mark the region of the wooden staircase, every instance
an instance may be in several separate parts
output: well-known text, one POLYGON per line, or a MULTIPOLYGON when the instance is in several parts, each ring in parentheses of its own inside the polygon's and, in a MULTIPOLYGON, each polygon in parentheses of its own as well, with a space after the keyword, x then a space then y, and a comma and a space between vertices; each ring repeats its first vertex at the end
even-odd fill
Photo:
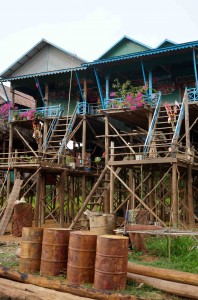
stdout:
POLYGON ((170 106, 172 111, 172 117, 170 118, 168 114, 165 106, 161 106, 159 110, 154 129, 152 135, 150 146, 148 151, 147 154, 149 158, 164 157, 168 155, 171 151, 172 142, 178 119, 180 111, 179 107, 176 108, 175 105, 171 105, 173 106, 170 106))
POLYGON ((46 151, 51 156, 53 157, 59 151, 61 144, 66 132, 68 131, 68 129, 70 118, 67 119, 66 117, 59 117, 51 135, 50 139, 49 139, 46 151))

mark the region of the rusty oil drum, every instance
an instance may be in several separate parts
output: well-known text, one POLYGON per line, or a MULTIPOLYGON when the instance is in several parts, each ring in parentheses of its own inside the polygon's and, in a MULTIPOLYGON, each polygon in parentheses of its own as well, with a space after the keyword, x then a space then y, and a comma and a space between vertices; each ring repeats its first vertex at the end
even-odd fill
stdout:
POLYGON ((97 234, 93 232, 87 231, 75 231, 70 233, 70 237, 68 254, 67 275, 67 279, 69 283, 75 284, 79 285, 83 283, 93 283, 94 279, 94 272, 95 262, 96 248, 97 234))
POLYGON ((125 288, 127 276, 128 249, 128 237, 119 236, 111 235, 102 235, 98 237, 97 241, 96 258, 95 267, 94 286, 96 289, 105 290, 120 290, 125 288))
POLYGON ((40 270, 41 256, 42 246, 43 232, 43 228, 42 228, 23 227, 22 232, 21 249, 20 260, 19 271, 23 273, 32 273, 39 272, 40 270))
POLYGON ((65 273, 67 266, 68 250, 69 238, 70 230, 66 228, 46 228, 45 230, 44 228, 43 239, 41 261, 40 274, 46 276, 56 276, 62 274, 60 273, 65 273))

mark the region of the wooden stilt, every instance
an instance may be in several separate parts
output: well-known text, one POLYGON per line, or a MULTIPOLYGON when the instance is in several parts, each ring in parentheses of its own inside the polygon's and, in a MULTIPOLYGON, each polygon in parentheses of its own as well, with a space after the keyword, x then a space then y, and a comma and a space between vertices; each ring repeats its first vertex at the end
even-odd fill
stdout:
POLYGON ((40 184, 41 197, 42 201, 40 205, 41 209, 41 225, 45 224, 45 212, 46 208, 45 210, 46 200, 46 184, 45 175, 43 174, 41 174, 41 178, 39 179, 41 179, 40 184))
POLYGON ((58 196, 60 208, 60 226, 63 227, 64 227, 64 188, 65 182, 66 172, 63 171, 60 175, 59 181, 57 186, 58 196))
MULTIPOLYGON (((148 197, 149 207, 152 209, 153 208, 155 204, 154 203, 154 197, 153 192, 151 192, 148 197)), ((151 174, 148 179, 148 189, 150 192, 153 188, 153 176, 151 171, 151 174)), ((150 214, 150 220, 153 221, 154 221, 154 218, 152 214, 150 214)))
MULTIPOLYGON (((108 134, 109 136, 109 120, 107 116, 105 116, 105 163, 106 165, 109 160, 109 146, 110 144, 108 134)), ((110 211, 110 198, 112 195, 110 196, 110 189, 108 189, 105 194, 104 199, 104 211, 105 213, 109 213, 110 211)), ((110 175, 108 172, 105 176, 105 180, 108 181, 110 180, 110 175)))
POLYGON ((36 189, 36 198, 35 202, 36 200, 35 207, 35 227, 41 226, 40 213, 40 205, 41 189, 41 180, 42 176, 41 171, 39 171, 36 176, 37 176, 36 189))
MULTIPOLYGON (((114 209, 114 176, 112 172, 110 172, 110 213, 113 213, 114 209)), ((113 163, 114 157, 114 142, 111 142, 111 160, 113 163)), ((112 170, 114 170, 114 167, 112 167, 112 170)))
POLYGON ((171 193, 171 197, 172 215, 172 224, 176 229, 178 226, 178 190, 177 173, 177 164, 175 163, 173 163, 172 170, 172 178, 171 193))
POLYGON ((189 220, 189 226, 191 230, 193 228, 195 224, 194 215, 193 195, 192 180, 192 166, 190 163, 187 167, 187 198, 189 213, 188 212, 189 216, 188 218, 189 220))

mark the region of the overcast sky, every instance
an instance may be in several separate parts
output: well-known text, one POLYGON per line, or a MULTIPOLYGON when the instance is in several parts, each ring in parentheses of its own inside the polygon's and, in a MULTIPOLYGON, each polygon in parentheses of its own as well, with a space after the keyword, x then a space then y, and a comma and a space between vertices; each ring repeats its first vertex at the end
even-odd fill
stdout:
POLYGON ((89 0, 36 0, 32 1, 22 0, 11 0, 6 2, 1 0, 1 13, 0 18, 1 22, 0 41, 0 73, 8 67, 16 60, 43 38, 89 61, 96 59, 116 42, 124 35, 126 35, 152 47, 156 47, 160 42, 166 38, 178 43, 198 40, 198 0, 89 0))

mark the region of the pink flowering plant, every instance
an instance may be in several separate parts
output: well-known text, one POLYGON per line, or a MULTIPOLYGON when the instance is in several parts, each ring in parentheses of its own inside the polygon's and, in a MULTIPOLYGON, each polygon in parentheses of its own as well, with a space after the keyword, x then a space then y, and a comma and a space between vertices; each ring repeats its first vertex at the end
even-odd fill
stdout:
POLYGON ((21 120, 33 120, 35 117, 35 112, 37 111, 33 110, 30 110, 22 112, 19 116, 21 120))
POLYGON ((134 110, 138 107, 140 107, 146 104, 144 97, 148 89, 148 85, 147 84, 143 86, 139 87, 136 87, 132 86, 130 79, 123 83, 120 83, 118 79, 115 79, 113 84, 112 87, 114 90, 114 92, 111 92, 109 96, 113 98, 109 101, 108 107, 111 108, 129 108, 130 110, 134 110))
POLYGON ((12 108, 12 110, 16 110, 16 106, 15 108, 11 102, 7 103, 5 103, 1 105, 0 110, 0 119, 2 119, 7 120, 9 116, 9 112, 12 108))

